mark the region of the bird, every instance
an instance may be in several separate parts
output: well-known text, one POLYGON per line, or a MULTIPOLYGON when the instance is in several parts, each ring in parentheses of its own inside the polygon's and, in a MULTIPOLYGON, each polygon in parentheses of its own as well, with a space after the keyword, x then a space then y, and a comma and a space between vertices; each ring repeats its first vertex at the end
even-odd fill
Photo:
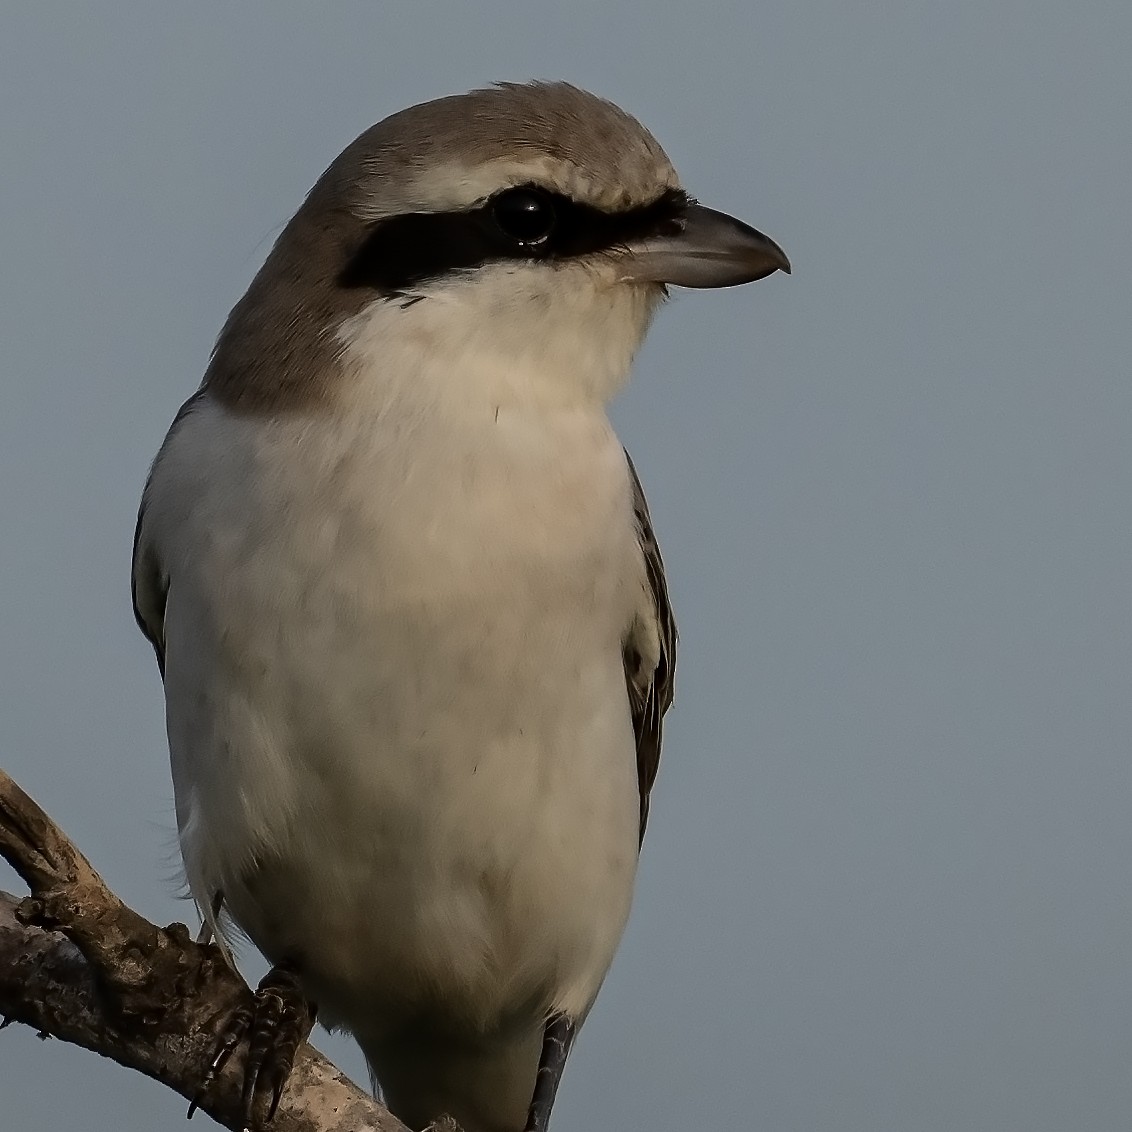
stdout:
POLYGON ((783 250, 765 234, 690 197, 660 143, 626 110, 568 83, 503 83, 405 108, 360 134, 317 180, 223 326, 198 389, 179 409, 143 489, 132 561, 133 608, 161 669, 180 849, 189 888, 219 946, 237 929, 273 964, 250 1007, 221 1035, 214 1070, 241 1040, 250 1043, 245 1094, 249 1122, 270 1120, 290 1067, 271 1065, 281 1011, 348 1031, 360 1045, 385 1104, 413 1130, 449 1113, 467 1132, 545 1132, 568 1052, 600 989, 626 924, 673 685, 676 633, 663 564, 640 480, 606 413, 669 286, 725 288, 791 269, 783 250))

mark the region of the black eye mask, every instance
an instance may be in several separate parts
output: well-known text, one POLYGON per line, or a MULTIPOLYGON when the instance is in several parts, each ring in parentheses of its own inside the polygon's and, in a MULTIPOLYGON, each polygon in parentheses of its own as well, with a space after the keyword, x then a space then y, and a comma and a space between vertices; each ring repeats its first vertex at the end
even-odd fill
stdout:
POLYGON ((690 199, 681 190, 668 190, 650 204, 617 212, 607 212, 535 185, 504 189, 476 208, 457 212, 404 214, 377 221, 339 275, 339 285, 349 288, 369 288, 383 294, 397 294, 419 283, 493 262, 512 260, 565 260, 620 247, 646 238, 678 231, 690 199))

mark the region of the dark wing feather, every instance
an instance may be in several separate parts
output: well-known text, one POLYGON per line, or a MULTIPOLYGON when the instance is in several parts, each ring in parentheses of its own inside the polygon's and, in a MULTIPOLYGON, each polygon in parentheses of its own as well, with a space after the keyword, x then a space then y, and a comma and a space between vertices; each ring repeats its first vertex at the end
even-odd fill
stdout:
POLYGON ((663 563, 641 484, 632 461, 626 452, 632 482, 634 516, 651 600, 638 616, 623 644, 624 666, 637 749, 637 765, 640 802, 640 838, 642 843, 648 817, 650 792, 656 778, 661 754, 663 717, 673 700, 677 631, 667 589, 663 563))
POLYGON ((164 617, 167 594, 167 580, 163 577, 153 554, 142 546, 141 538, 145 517, 146 501, 144 493, 135 529, 132 561, 131 594, 134 615, 139 627, 154 648, 158 666, 163 679, 165 672, 164 617))
POLYGON ((187 400, 177 412, 148 476, 135 529, 132 558, 131 595, 135 618, 142 632, 153 646, 162 678, 165 673, 165 643, 164 622, 169 580, 153 548, 145 536, 145 521, 150 482, 153 475, 153 470, 176 429, 205 395, 203 388, 187 400))

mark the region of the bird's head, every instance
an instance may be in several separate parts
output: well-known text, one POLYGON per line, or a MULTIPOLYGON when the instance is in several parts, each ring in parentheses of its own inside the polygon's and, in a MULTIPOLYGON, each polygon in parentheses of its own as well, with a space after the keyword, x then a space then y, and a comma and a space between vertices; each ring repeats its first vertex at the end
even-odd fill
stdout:
POLYGON ((611 103, 564 83, 507 84, 432 101, 398 112, 364 132, 329 166, 285 231, 223 332, 209 375, 238 404, 259 390, 274 400, 301 374, 267 373, 255 362, 253 341, 272 329, 307 370, 324 374, 387 368, 394 356, 399 374, 426 366, 454 376, 475 397, 477 372, 553 399, 606 399, 619 387, 667 285, 719 287, 748 282, 790 267, 782 250, 770 239, 736 219, 703 207, 687 195, 662 147, 634 118, 611 103), (258 381, 246 382, 249 365, 258 370, 258 381))

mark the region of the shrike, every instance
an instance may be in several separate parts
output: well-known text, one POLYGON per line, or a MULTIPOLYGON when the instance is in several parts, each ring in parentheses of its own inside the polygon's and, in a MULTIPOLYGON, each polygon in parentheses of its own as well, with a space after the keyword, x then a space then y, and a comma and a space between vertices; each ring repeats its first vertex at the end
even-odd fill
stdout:
MULTIPOLYGON (((358 1040, 391 1110, 415 1129, 448 1112, 469 1132, 544 1132, 569 1045, 598 993, 626 921, 672 687, 676 637, 662 564, 640 483, 605 414, 669 285, 722 288, 790 269, 781 248, 751 227, 690 199, 656 140, 617 106, 563 83, 500 86, 410 107, 366 131, 337 158, 310 192, 225 324, 200 388, 178 412, 145 486, 133 558, 134 608, 162 668, 180 843, 191 891, 210 927, 239 926, 275 966, 256 998, 269 1019, 305 1000, 358 1040)), ((282 1086, 289 1064, 273 1065, 262 1025, 243 1016, 221 1044, 227 1053, 250 1021, 249 1111, 282 1086)))

